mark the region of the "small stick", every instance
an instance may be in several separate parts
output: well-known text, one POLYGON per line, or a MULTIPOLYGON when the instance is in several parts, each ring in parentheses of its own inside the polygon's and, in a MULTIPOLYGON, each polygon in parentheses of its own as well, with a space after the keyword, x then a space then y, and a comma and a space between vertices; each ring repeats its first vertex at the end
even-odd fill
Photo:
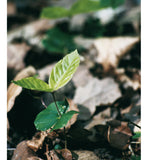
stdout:
POLYGON ((128 122, 130 123, 141 129, 141 126, 138 125, 130 121, 128 122))

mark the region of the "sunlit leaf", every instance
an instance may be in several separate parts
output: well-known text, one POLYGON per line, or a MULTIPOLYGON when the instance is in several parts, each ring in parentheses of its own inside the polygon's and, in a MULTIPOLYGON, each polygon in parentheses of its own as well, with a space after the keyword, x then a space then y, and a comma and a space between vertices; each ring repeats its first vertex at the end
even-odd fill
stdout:
POLYGON ((78 53, 76 49, 75 51, 67 55, 55 65, 56 66, 52 69, 49 79, 49 87, 53 89, 53 91, 54 91, 64 86, 65 84, 69 82, 69 81, 72 77, 76 70, 79 65, 80 61, 80 58, 78 53))
POLYGON ((13 83, 27 89, 35 90, 40 91, 51 92, 52 90, 53 89, 49 88, 49 85, 45 82, 39 79, 37 79, 34 77, 27 77, 29 78, 24 78, 20 80, 16 81, 12 81, 13 83))
POLYGON ((105 8, 110 7, 115 8, 124 3, 124 0, 78 0, 78 1, 74 3, 70 9, 66 9, 62 7, 48 7, 44 8, 41 14, 41 17, 44 18, 60 18, 64 17, 71 16, 78 14, 92 12, 105 8))

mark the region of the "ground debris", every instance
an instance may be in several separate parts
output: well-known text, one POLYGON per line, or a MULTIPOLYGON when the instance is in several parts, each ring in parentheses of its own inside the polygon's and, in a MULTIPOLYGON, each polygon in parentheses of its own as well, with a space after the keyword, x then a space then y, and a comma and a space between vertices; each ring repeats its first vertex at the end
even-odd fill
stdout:
POLYGON ((97 56, 95 57, 95 61, 103 65, 104 71, 107 71, 113 67, 114 68, 116 68, 117 67, 121 57, 127 53, 139 40, 139 38, 137 37, 115 37, 113 38, 100 38, 94 41, 93 46, 96 50, 97 52, 97 56), (104 46, 106 47, 103 47, 104 46))
POLYGON ((15 150, 13 155, 12 160, 21 160, 19 159, 23 160, 27 160, 27 159, 35 156, 36 158, 36 160, 37 160, 37 157, 38 159, 39 160, 40 160, 39 157, 38 158, 35 152, 27 146, 27 141, 23 141, 17 145, 16 150, 15 150))
POLYGON ((100 160, 95 154, 94 152, 86 150, 76 150, 78 151, 74 150, 76 151, 72 151, 77 154, 78 158, 78 160, 100 160))
POLYGON ((96 129, 99 134, 105 137, 111 146, 118 149, 123 150, 127 149, 129 145, 130 141, 130 139, 132 136, 133 135, 131 130, 128 126, 128 122, 122 122, 117 120, 114 120, 107 122, 107 125, 99 125, 95 126, 96 129))
POLYGON ((85 116, 85 114, 84 112, 82 116, 82 112, 80 112, 79 119, 81 119, 85 120, 89 119, 91 115, 95 112, 96 106, 105 105, 111 104, 112 103, 117 99, 121 97, 121 93, 119 89, 118 84, 111 78, 107 78, 100 80, 96 78, 93 78, 88 84, 83 87, 78 87, 75 94, 74 101, 76 103, 82 105, 87 108, 90 113, 89 115, 85 116))

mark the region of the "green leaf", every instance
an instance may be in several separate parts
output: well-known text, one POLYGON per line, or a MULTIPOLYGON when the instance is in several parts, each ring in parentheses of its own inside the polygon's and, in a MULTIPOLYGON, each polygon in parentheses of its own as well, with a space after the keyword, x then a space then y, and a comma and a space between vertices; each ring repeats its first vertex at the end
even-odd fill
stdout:
POLYGON ((65 54, 70 52, 76 49, 77 48, 79 47, 74 43, 73 36, 72 36, 69 34, 65 33, 56 27, 54 28, 53 28, 47 31, 46 38, 44 38, 42 42, 43 44, 43 45, 47 51, 55 53, 61 53, 65 54))
MULTIPOLYGON (((35 120, 34 122, 36 129, 43 131, 47 130, 53 126, 53 125, 57 123, 57 121, 60 117, 57 110, 54 102, 50 104, 47 108, 42 111, 37 115, 35 120)), ((62 116, 68 109, 69 107, 69 105, 66 99, 64 100, 66 101, 58 101, 56 102, 58 106, 59 110, 62 116)))
POLYGON ((134 154, 131 158, 131 160, 141 160, 141 156, 135 156, 134 154))
POLYGON ((56 123, 51 131, 54 131, 52 130, 63 128, 65 125, 66 127, 66 125, 70 119, 71 119, 74 114, 78 113, 80 112, 74 111, 70 111, 66 113, 62 115, 63 116, 59 119, 58 119, 57 123, 56 123))
POLYGON ((141 137, 141 132, 135 132, 135 135, 131 138, 136 139, 138 138, 141 137))
POLYGON ((46 7, 48 8, 44 8, 41 14, 41 17, 44 18, 54 18, 52 19, 57 18, 66 17, 67 16, 69 11, 67 9, 60 7, 46 7))
POLYGON ((54 91, 62 87, 69 82, 76 70, 79 65, 80 61, 80 58, 78 53, 76 49, 75 51, 67 55, 55 65, 56 66, 52 69, 49 79, 49 87, 54 91))
POLYGON ((27 89, 35 90, 39 91, 50 92, 53 90, 50 88, 49 89, 49 85, 43 81, 39 79, 37 79, 34 77, 26 77, 28 78, 24 78, 20 80, 16 81, 12 81, 13 83, 27 89))
POLYGON ((71 16, 78 14, 92 12, 105 8, 110 7, 115 8, 124 3, 124 0, 78 0, 78 1, 74 3, 70 9, 66 9, 62 7, 48 7, 44 8, 41 14, 41 17, 44 18, 60 18, 64 17, 71 16))

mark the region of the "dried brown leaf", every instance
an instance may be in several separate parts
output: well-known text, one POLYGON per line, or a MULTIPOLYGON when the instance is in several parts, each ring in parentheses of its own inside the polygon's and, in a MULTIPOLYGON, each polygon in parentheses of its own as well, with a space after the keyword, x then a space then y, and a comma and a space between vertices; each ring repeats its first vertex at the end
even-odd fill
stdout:
POLYGON ((8 2, 7 5, 7 16, 11 16, 16 14, 16 5, 13 3, 12 2, 8 2))
POLYGON ((27 158, 27 160, 44 160, 36 156, 32 156, 32 157, 27 158))
POLYGON ((128 127, 128 123, 126 122, 121 122, 120 126, 114 127, 109 126, 107 134, 107 139, 111 146, 112 146, 119 149, 124 150, 128 148, 130 140, 130 138, 132 135, 131 129, 128 127))
POLYGON ((99 157, 96 156, 94 152, 85 150, 78 150, 76 151, 72 151, 78 155, 78 160, 100 160, 99 157))
POLYGON ((41 131, 43 132, 39 132, 34 135, 32 139, 33 140, 29 140, 26 142, 28 147, 31 148, 35 153, 39 148, 40 150, 42 146, 45 138, 47 137, 47 132, 41 131))
POLYGON ((121 92, 120 92, 118 84, 111 78, 106 78, 101 80, 94 78, 88 83, 88 84, 82 87, 78 87, 75 94, 74 101, 76 103, 82 105, 87 108, 87 116, 85 116, 86 110, 82 113, 82 109, 81 108, 79 119, 86 120, 90 118, 90 117, 95 111, 96 106, 102 105, 106 105, 111 104, 117 99, 120 97, 121 97, 121 92))
POLYGON ((72 154, 70 150, 66 149, 62 149, 60 150, 56 150, 56 152, 62 156, 65 160, 72 160, 72 154))
POLYGON ((23 141, 17 145, 16 150, 15 150, 13 155, 12 160, 21 160, 19 159, 24 160, 26 160, 31 157, 35 157, 34 156, 36 157, 37 156, 35 152, 27 146, 27 142, 25 141, 23 141))
POLYGON ((18 30, 14 30, 8 33, 7 40, 9 44, 14 38, 21 37, 23 36, 24 39, 27 39, 29 41, 40 32, 42 31, 46 31, 48 29, 53 27, 55 23, 55 21, 46 19, 41 19, 37 20, 21 27, 19 28, 16 29, 18 30), (23 32, 23 35, 22 34, 23 32))
POLYGON ((100 134, 105 137, 112 147, 114 147, 121 150, 124 150, 128 148, 131 136, 132 136, 132 132, 130 128, 128 127, 128 123, 126 122, 122 122, 117 120, 113 120, 108 122, 108 125, 98 125, 95 127, 96 129, 99 133, 100 134))
POLYGON ((24 43, 18 44, 12 44, 8 45, 7 50, 7 64, 8 68, 12 68, 16 70, 20 70, 24 68, 25 67, 24 60, 25 57, 27 53, 30 49, 30 48, 27 44, 23 42, 24 43))
MULTIPOLYGON (((21 93, 22 89, 22 87, 18 86, 13 83, 11 83, 8 88, 7 93, 7 112, 9 112, 12 108, 14 104, 15 100, 16 97, 21 93)), ((14 79, 15 81, 17 80, 21 80, 19 79, 25 78, 31 76, 33 76, 36 72, 35 68, 31 66, 28 67, 19 72, 14 79)))
POLYGON ((44 141, 46 137, 47 137, 52 140, 56 139, 58 136, 59 135, 55 132, 54 131, 50 133, 50 129, 46 131, 41 131, 36 133, 31 140, 28 140, 27 143, 28 147, 32 149, 32 150, 36 152, 40 149, 42 148, 43 144, 44 141))
POLYGON ((92 128, 97 125, 102 124, 106 124, 107 121, 111 119, 110 116, 111 116, 111 112, 110 108, 107 108, 107 109, 102 112, 101 112, 93 117, 90 123, 84 127, 84 128, 88 130, 92 128))
POLYGON ((93 76, 91 75, 87 66, 85 65, 80 65, 77 70, 72 79, 72 80, 74 83, 76 87, 83 86, 85 86, 91 79, 92 81, 93 76))
POLYGON ((105 71, 107 71, 112 68, 116 68, 119 62, 120 58, 128 52, 139 40, 139 38, 137 37, 116 37, 112 38, 100 38, 94 41, 93 46, 96 49, 97 53, 97 57, 95 59, 96 62, 102 64, 105 71))
MULTIPOLYGON (((76 122, 78 114, 74 114, 71 119, 70 119, 65 127, 67 129, 69 129, 71 126, 72 125, 76 122)), ((69 111, 74 110, 75 111, 79 111, 78 107, 77 106, 73 101, 74 100, 68 99, 69 107, 69 111)))

